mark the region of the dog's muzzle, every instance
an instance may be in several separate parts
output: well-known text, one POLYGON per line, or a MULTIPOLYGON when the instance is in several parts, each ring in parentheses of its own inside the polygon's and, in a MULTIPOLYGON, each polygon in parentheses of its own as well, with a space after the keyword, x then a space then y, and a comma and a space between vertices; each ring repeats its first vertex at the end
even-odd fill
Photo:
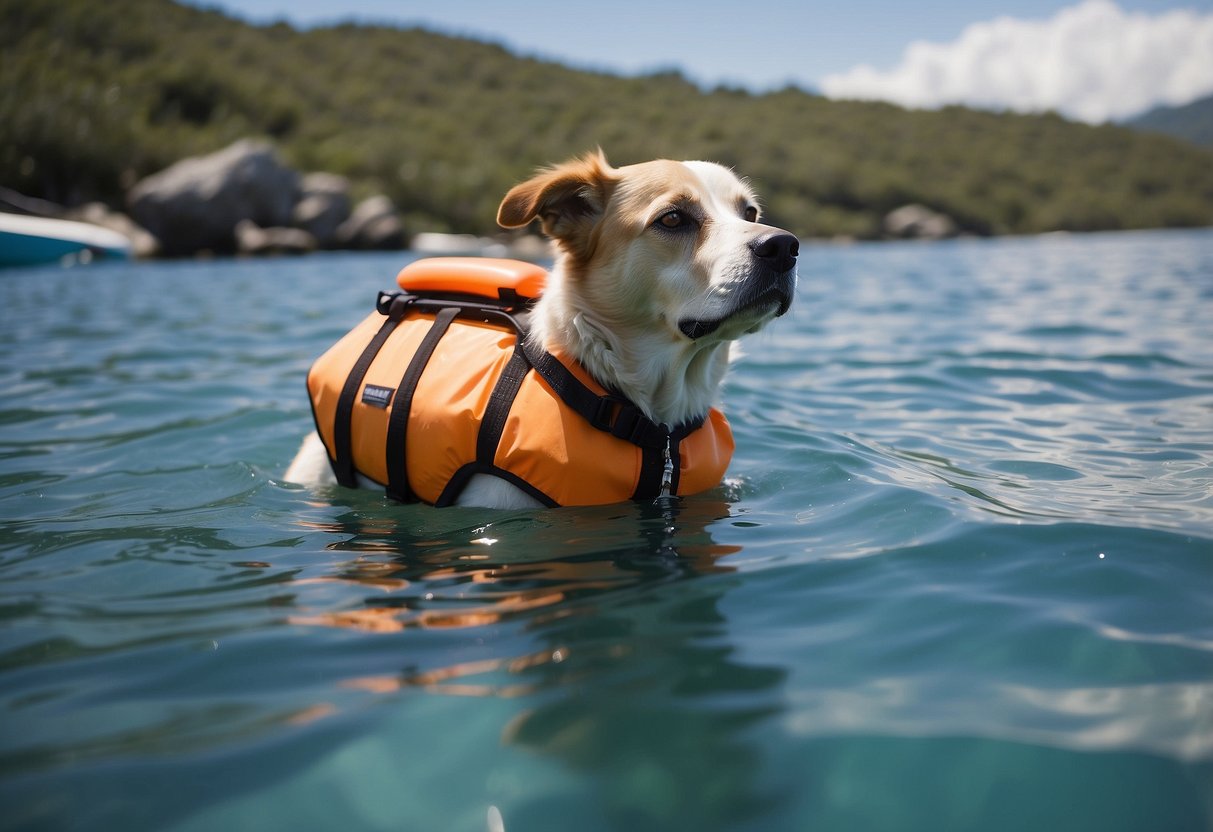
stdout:
POLYGON ((746 312, 775 305, 775 317, 783 316, 790 308, 796 281, 795 265, 799 250, 798 238, 788 232, 777 231, 751 241, 749 247, 756 261, 756 274, 748 280, 732 310, 723 316, 710 319, 684 319, 679 321, 678 328, 687 337, 693 340, 710 335, 731 318, 746 312))

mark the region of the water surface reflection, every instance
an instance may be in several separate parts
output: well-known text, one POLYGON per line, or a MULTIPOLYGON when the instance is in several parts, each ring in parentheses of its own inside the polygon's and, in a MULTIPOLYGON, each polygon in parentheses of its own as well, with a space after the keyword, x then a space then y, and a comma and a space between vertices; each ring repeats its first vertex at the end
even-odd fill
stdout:
MULTIPOLYGON (((606 828, 725 828, 730 818, 753 817, 780 803, 770 784, 759 782, 761 752, 746 739, 747 729, 780 711, 785 669, 741 660, 720 602, 740 578, 726 559, 741 548, 715 543, 709 527, 730 515, 726 502, 698 498, 663 507, 631 505, 501 516, 488 523, 462 524, 468 513, 406 512, 367 519, 357 511, 342 516, 327 529, 344 535, 330 550, 354 556, 337 564, 329 575, 298 580, 295 624, 384 636, 399 653, 395 669, 343 678, 341 687, 384 697, 406 709, 413 694, 516 700, 499 734, 506 746, 535 752, 590 777, 606 828), (332 585, 341 586, 347 603, 332 605, 332 585)), ((556 805, 543 801, 505 802, 506 821, 522 828, 550 823, 556 805)))

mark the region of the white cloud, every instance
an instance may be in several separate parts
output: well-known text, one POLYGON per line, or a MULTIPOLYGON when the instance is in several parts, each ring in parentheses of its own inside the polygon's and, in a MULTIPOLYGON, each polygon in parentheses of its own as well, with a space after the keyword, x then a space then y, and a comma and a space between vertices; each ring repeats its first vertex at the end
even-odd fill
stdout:
POLYGON ((943 44, 915 42, 908 46, 899 64, 885 73, 864 65, 823 79, 820 86, 827 97, 887 100, 910 107, 931 108, 949 104, 1022 111, 1056 110, 1068 116, 1094 123, 1131 116, 1158 104, 1179 105, 1213 92, 1213 14, 1180 9, 1153 16, 1126 13, 1109 0, 1086 0, 1043 21, 1004 17, 968 26, 956 41, 943 44))

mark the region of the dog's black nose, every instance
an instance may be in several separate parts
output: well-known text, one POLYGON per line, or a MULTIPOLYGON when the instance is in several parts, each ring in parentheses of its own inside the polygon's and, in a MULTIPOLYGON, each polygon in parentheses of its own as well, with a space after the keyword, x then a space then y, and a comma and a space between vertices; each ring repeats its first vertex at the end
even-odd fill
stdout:
POLYGON ((799 252, 799 241, 794 235, 780 230, 755 239, 748 244, 755 257, 768 262, 771 267, 780 273, 790 271, 795 264, 795 260, 799 252))

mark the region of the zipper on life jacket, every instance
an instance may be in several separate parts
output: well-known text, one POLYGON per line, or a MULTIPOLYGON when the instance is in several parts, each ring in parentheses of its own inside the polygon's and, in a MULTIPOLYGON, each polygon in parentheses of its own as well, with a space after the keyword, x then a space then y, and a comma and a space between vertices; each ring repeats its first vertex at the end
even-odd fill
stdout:
POLYGON ((667 437, 667 442, 664 450, 664 454, 662 478, 658 500, 672 496, 673 486, 673 470, 672 451, 671 446, 673 441, 672 437, 667 437))

